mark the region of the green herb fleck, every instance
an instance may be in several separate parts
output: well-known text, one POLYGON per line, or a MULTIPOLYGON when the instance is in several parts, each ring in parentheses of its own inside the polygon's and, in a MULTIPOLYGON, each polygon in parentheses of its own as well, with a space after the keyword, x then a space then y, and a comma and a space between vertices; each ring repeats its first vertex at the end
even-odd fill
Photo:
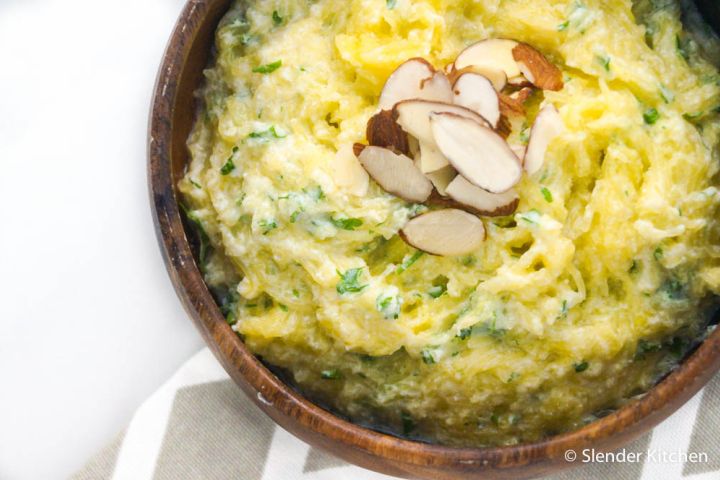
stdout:
POLYGON ((297 220, 297 219, 301 212, 300 210, 296 210, 290 215, 290 219, 289 217, 291 223, 295 223, 297 220))
POLYGON ((664 298, 671 301, 678 301, 686 299, 687 295, 686 289, 682 282, 674 278, 668 279, 660 286, 659 291, 664 298))
POLYGON ((385 319, 396 319, 399 317, 403 300, 399 294, 397 288, 391 287, 388 291, 380 294, 376 299, 376 309, 382 314, 385 319))
POLYGON ((278 228, 278 226, 275 220, 273 219, 263 219, 259 221, 259 225, 262 229, 262 233, 263 235, 267 235, 269 233, 273 230, 278 228))
POLYGON ((252 69, 252 72, 264 74, 268 74, 273 72, 282 66, 282 60, 277 60, 277 61, 270 63, 258 66, 252 69))
POLYGON ((455 336, 461 340, 464 340, 468 338, 472 335, 472 327, 468 327, 460 330, 455 336))
POLYGON ((651 125, 655 124, 659 118, 660 116, 659 112, 654 108, 648 108, 643 114, 643 118, 646 124, 651 125))
POLYGON ((675 43, 677 52, 681 57, 687 61, 689 59, 688 46, 688 42, 683 40, 680 35, 676 35, 675 43))
POLYGON ((703 112, 696 112, 694 113, 687 113, 683 114, 683 118, 686 120, 691 122, 699 118, 703 115, 703 112))
POLYGON ((227 175, 231 173, 235 169, 235 165, 233 159, 238 151, 239 150, 237 146, 234 146, 231 154, 226 161, 226 163, 222 166, 220 171, 221 175, 227 175))
POLYGON ((292 292, 292 294, 295 298, 299 298, 300 294, 300 293, 297 289, 293 289, 292 292))
POLYGON ((560 314, 558 318, 566 318, 568 314, 569 309, 567 300, 563 300, 561 306, 560 314))
POLYGON ((322 379, 331 380, 339 379, 341 376, 340 372, 336 369, 328 369, 330 370, 325 370, 321 371, 321 377, 322 379))
POLYGON ((303 188, 302 191, 310 196, 313 200, 317 202, 325 198, 325 194, 321 186, 317 185, 317 186, 310 188, 303 188))
POLYGON ((397 1, 398 0, 386 0, 386 4, 387 8, 391 10, 395 8, 397 1))
POLYGON ((675 97, 674 93, 665 86, 661 84, 660 87, 660 93, 661 97, 666 104, 668 104, 674 101, 675 97))
POLYGON ((208 258, 212 250, 212 246, 208 235, 201 220, 198 216, 195 211, 188 209, 183 203, 179 203, 180 209, 185 215, 188 221, 192 223, 198 238, 199 242, 198 260, 200 269, 204 272, 206 267, 208 258))
POLYGON ((251 132, 248 136, 248 138, 255 139, 264 140, 271 139, 281 139, 286 137, 288 135, 278 133, 275 126, 272 126, 267 129, 263 131, 257 131, 251 132))
POLYGON ((438 298, 444 294, 447 290, 447 289, 446 285, 438 285, 431 287, 428 291, 428 295, 433 298, 438 298))
POLYGON ((189 181, 194 187, 198 189, 202 189, 202 186, 194 180, 191 178, 190 177, 189 181))
POLYGON ((413 265, 420 258, 425 254, 421 251, 416 251, 409 257, 404 259, 402 263, 396 268, 395 273, 401 274, 413 265))
POLYGON ((565 20, 567 21, 560 23, 562 24, 557 25, 556 29, 560 32, 566 30, 568 27, 570 22, 568 21, 570 20, 565 20))
POLYGON ((273 23, 276 27, 277 26, 281 25, 283 22, 283 17, 279 14, 277 10, 273 10, 272 17, 273 23))
POLYGON ((653 253, 653 256, 656 261, 660 261, 663 258, 664 254, 663 248, 661 246, 657 246, 653 253))
POLYGON ((641 265, 640 261, 633 259, 632 263, 628 271, 628 272, 632 274, 636 273, 640 271, 641 265))
POLYGON ((515 380, 520 377, 520 374, 517 372, 512 372, 508 378, 507 381, 507 383, 511 383, 515 380))
POLYGON ((360 283, 360 276, 363 268, 352 268, 343 273, 336 271, 341 278, 341 279, 336 286, 336 291, 341 295, 349 293, 358 293, 365 289, 369 285, 360 283))
POLYGON ((552 193, 548 188, 544 187, 541 187, 541 192, 546 202, 551 203, 553 202, 553 198, 552 193))
POLYGON ((609 56, 605 55, 601 56, 602 55, 599 55, 595 57, 597 60, 606 72, 610 72, 610 67, 611 59, 609 56))
POLYGON ((289 310, 287 306, 283 304, 278 304, 278 307, 284 312, 288 312, 288 310, 289 310))
POLYGON ((426 348, 421 351, 421 356, 424 363, 429 365, 431 364, 435 364, 436 362, 433 352, 431 348, 426 348))
POLYGON ((499 423, 499 416, 495 413, 494 413, 490 416, 490 420, 494 425, 498 425, 499 423))
POLYGON ((363 224, 363 220, 358 218, 353 218, 341 217, 339 218, 331 218, 332 224, 337 228, 345 230, 350 230, 350 231, 354 230, 359 227, 363 224))
POLYGON ((533 224, 539 224, 540 219, 541 215, 538 210, 533 209, 523 214, 519 214, 518 217, 522 220, 528 223, 533 224))
POLYGON ((583 361, 578 363, 574 363, 573 365, 575 372, 580 373, 584 371, 589 367, 589 363, 587 361, 583 360, 583 361))

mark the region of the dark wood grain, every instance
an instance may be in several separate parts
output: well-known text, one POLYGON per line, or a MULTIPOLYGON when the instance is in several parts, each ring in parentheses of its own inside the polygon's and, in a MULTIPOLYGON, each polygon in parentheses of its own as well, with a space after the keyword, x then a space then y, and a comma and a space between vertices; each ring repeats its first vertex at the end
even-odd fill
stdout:
POLYGON ((699 390, 720 367, 720 330, 716 330, 681 366, 644 396, 612 414, 573 432, 558 435, 542 442, 517 446, 479 449, 446 447, 409 441, 354 425, 314 405, 283 383, 258 361, 229 327, 207 288, 195 261, 179 212, 176 185, 184 170, 188 157, 186 143, 196 109, 194 91, 199 87, 203 69, 208 64, 214 32, 219 20, 230 4, 230 0, 189 0, 181 14, 163 58, 153 97, 149 128, 148 151, 148 181, 156 231, 167 268, 178 295, 203 337, 225 369, 252 401, 281 426, 310 444, 320 447, 352 463, 380 472, 407 478, 432 479, 528 478, 570 467, 564 459, 564 451, 572 449, 578 452, 587 447, 606 452, 620 447, 666 418, 699 390))

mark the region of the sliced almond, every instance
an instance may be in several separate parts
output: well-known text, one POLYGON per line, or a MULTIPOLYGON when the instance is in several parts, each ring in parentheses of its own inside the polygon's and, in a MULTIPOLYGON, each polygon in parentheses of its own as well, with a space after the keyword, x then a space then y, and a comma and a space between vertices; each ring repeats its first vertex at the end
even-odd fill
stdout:
POLYGON ((497 92, 502 91, 508 83, 508 79, 504 71, 498 69, 490 68, 486 66, 471 66, 458 70, 453 70, 447 75, 451 83, 454 83, 462 75, 466 73, 475 73, 484 76, 490 81, 497 92))
POLYGON ((361 164, 372 178, 386 191, 408 201, 420 203, 425 201, 430 195, 433 187, 431 182, 416 168, 411 159, 404 155, 399 155, 385 148, 373 146, 368 146, 363 149, 358 158, 361 164))
POLYGON ((524 159, 526 151, 526 146, 520 145, 512 145, 511 143, 510 147, 511 149, 522 163, 524 163, 524 159))
POLYGON ((446 188, 447 195, 461 205, 466 209, 478 214, 488 216, 505 216, 513 213, 516 209, 519 202, 519 195, 512 189, 502 193, 490 193, 474 185, 468 181, 462 176, 458 175, 446 188))
POLYGON ((556 91, 563 88, 562 72, 541 53, 532 47, 526 44, 520 43, 512 49, 512 53, 513 57, 517 63, 519 69, 527 79, 539 88, 546 90, 552 90, 556 91))
POLYGON ((453 86, 453 103, 467 108, 476 112, 489 122, 492 127, 495 128, 500 116, 500 112, 498 95, 489 79, 477 73, 470 72, 462 74, 458 77, 453 86))
POLYGON ((449 166, 449 162, 434 143, 420 142, 419 146, 420 150, 417 165, 420 169, 422 173, 427 174, 434 172, 449 166))
POLYGON ((369 119, 367 124, 366 135, 368 141, 370 145, 387 148, 399 153, 409 154, 409 147, 408 136, 395 121, 393 115, 392 110, 382 110, 369 119))
POLYGON ((356 196, 364 196, 367 192, 369 181, 368 173, 363 168, 354 154, 354 146, 350 144, 345 144, 339 148, 335 160, 332 165, 331 174, 336 185, 341 188, 356 196))
POLYGON ((518 45, 517 41, 505 39, 487 39, 471 45, 461 52, 456 59, 455 64, 455 69, 460 70, 467 67, 472 67, 474 70, 482 68, 505 72, 506 78, 512 78, 521 74, 520 70, 513 56, 513 49, 518 45))
POLYGON ((451 83, 443 71, 436 71, 433 76, 421 82, 421 90, 417 98, 425 100, 432 101, 451 103, 453 96, 451 83))
POLYGON ((457 175, 457 171, 452 166, 448 165, 447 166, 436 171, 425 174, 426 176, 431 182, 439 194, 443 196, 447 196, 446 189, 447 187, 457 175))
POLYGON ((502 138, 507 139, 512 132, 512 126, 507 116, 502 114, 501 115, 498 124, 495 130, 502 138))
POLYGON ((434 255, 447 256, 454 256, 463 255, 474 251, 479 248, 485 238, 485 231, 482 221, 476 216, 458 209, 442 209, 426 213, 409 220, 400 232, 401 237, 409 244, 418 249, 434 255))
POLYGON ((522 168, 518 159, 503 138, 491 129, 471 119, 451 113, 432 113, 430 121, 434 138, 440 150, 454 168, 469 181, 479 187, 493 193, 501 193, 507 191, 519 181, 522 173, 522 168))
POLYGON ((513 117, 524 116, 526 112, 524 102, 521 98, 514 97, 500 92, 499 97, 499 106, 501 114, 507 117, 513 117))
POLYGON ((353 152, 356 157, 360 157, 361 152, 368 146, 360 143, 354 143, 352 147, 353 152))
POLYGON ((436 146, 430 125, 430 114, 434 112, 449 112, 472 119, 477 122, 490 126, 487 121, 474 111, 461 106, 446 103, 423 100, 409 100, 398 103, 393 109, 394 117, 401 128, 418 140, 420 145, 420 167, 423 173, 433 172, 450 164, 436 146))
POLYGON ((379 99, 379 110, 390 110, 396 103, 407 99, 418 98, 422 89, 422 84, 424 80, 430 78, 434 75, 435 71, 434 67, 428 62, 421 58, 412 58, 400 65, 389 77, 384 86, 379 99))
POLYGON ((524 75, 524 71, 523 74, 508 80, 507 85, 514 88, 522 88, 534 86, 533 85, 532 81, 524 75))
POLYGON ((543 165, 546 151, 551 141, 558 135, 565 131, 565 126, 556 108, 552 105, 548 104, 540 110, 530 131, 529 140, 524 160, 524 167, 528 174, 532 174, 538 171, 543 165))
POLYGON ((479 123, 489 126, 489 123, 477 113, 464 107, 447 103, 427 101, 425 100, 408 100, 397 103, 393 110, 394 118, 403 130, 419 140, 421 144, 424 142, 434 146, 432 131, 430 125, 430 114, 434 112, 437 113, 448 112, 471 119, 479 123))

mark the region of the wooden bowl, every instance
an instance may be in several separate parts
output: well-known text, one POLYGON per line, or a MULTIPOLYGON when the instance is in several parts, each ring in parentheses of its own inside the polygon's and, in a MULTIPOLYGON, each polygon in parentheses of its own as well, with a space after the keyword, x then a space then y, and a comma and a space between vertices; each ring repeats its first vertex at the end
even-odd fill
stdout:
POLYGON ((255 404, 281 426, 309 444, 322 448, 351 463, 386 474, 407 478, 433 479, 526 478, 557 471, 574 465, 565 461, 564 453, 569 449, 579 453, 585 448, 608 451, 618 448, 662 421, 696 393, 720 367, 720 328, 713 332, 680 366, 645 395, 617 411, 578 430, 558 435, 538 443, 492 448, 453 448, 402 439, 353 424, 313 404, 280 380, 257 360, 228 325, 205 284, 195 261, 178 208, 176 184, 182 176, 188 157, 186 143, 197 107, 194 93, 201 83, 203 69, 208 65, 216 26, 232 0, 189 0, 177 23, 162 61, 153 97, 148 140, 148 180, 156 230, 167 268, 178 295, 207 343, 232 378, 255 404))

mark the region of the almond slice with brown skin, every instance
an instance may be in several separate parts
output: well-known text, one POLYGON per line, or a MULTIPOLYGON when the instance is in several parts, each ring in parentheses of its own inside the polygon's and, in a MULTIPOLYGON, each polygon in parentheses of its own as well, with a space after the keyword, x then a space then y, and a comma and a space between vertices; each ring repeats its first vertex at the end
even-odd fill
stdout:
POLYGON ((438 170, 425 174, 434 186, 436 190, 440 195, 445 196, 447 195, 446 190, 447 187, 457 175, 457 171, 452 166, 448 165, 438 170))
POLYGON ((500 111, 498 95, 489 79, 477 73, 470 72, 462 74, 458 77, 453 86, 453 103, 467 108, 476 112, 489 122, 492 127, 495 128, 500 117, 500 111))
POLYGON ((457 115, 469 118, 485 125, 490 126, 487 121, 474 111, 461 106, 446 103, 423 100, 407 100, 398 103, 393 110, 394 118, 404 131, 416 138, 420 145, 420 165, 423 173, 429 173, 445 167, 450 164, 436 146, 430 125, 430 114, 434 112, 451 112, 457 115))
POLYGON ((565 126, 556 108, 552 105, 548 104, 540 110, 535 120, 530 132, 529 140, 524 159, 524 169, 531 175, 539 170, 543 166, 546 151, 551 141, 558 135, 565 131, 565 126))
POLYGON ((520 70, 527 79, 529 81, 539 88, 546 90, 552 90, 556 91, 563 88, 562 72, 541 53, 532 47, 524 43, 520 43, 512 49, 512 54, 520 70))
POLYGON ((476 216, 458 209, 442 209, 426 213, 409 220, 399 233, 405 242, 418 249, 434 255, 447 256, 456 256, 471 253, 480 247, 485 238, 485 230, 482 221, 476 216))
POLYGON ((469 181, 479 187, 492 193, 501 193, 507 191, 519 181, 522 173, 522 168, 519 160, 502 137, 490 128, 470 119, 451 113, 432 113, 430 121, 434 138, 440 150, 454 168, 469 181))
POLYGON ((386 191, 408 201, 419 203, 424 202, 431 194, 433 187, 431 182, 416 168, 411 159, 404 155, 399 155, 385 148, 373 146, 366 146, 361 152, 358 159, 369 175, 386 191))
POLYGON ((502 91, 508 84, 508 80, 506 74, 502 70, 486 67, 488 66, 470 66, 459 70, 453 70, 447 75, 451 83, 454 83, 462 75, 466 73, 474 73, 486 77, 492 84, 495 90, 498 92, 502 91))
POLYGON ((402 64, 390 75, 385 84, 380 95, 379 102, 379 110, 390 110, 396 103, 407 99, 418 98, 422 89, 422 85, 423 81, 432 77, 435 73, 434 67, 428 62, 421 58, 412 58, 402 64))
POLYGON ((472 184, 459 174, 446 188, 447 195, 458 203, 465 209, 481 215, 490 216, 505 216, 514 212, 518 206, 519 200, 518 194, 512 189, 506 192, 497 194, 488 192, 472 184))
POLYGON ((367 124, 366 135, 368 141, 370 145, 382 147, 390 149, 396 152, 408 155, 410 151, 408 136, 396 122, 393 116, 392 110, 382 110, 369 119, 367 124))
POLYGON ((455 70, 461 70, 467 67, 471 67, 476 70, 482 68, 503 71, 508 79, 520 75, 520 70, 513 56, 513 49, 519 44, 516 41, 507 39, 499 39, 487 39, 476 43, 469 46, 460 53, 456 59, 455 64, 455 70))

